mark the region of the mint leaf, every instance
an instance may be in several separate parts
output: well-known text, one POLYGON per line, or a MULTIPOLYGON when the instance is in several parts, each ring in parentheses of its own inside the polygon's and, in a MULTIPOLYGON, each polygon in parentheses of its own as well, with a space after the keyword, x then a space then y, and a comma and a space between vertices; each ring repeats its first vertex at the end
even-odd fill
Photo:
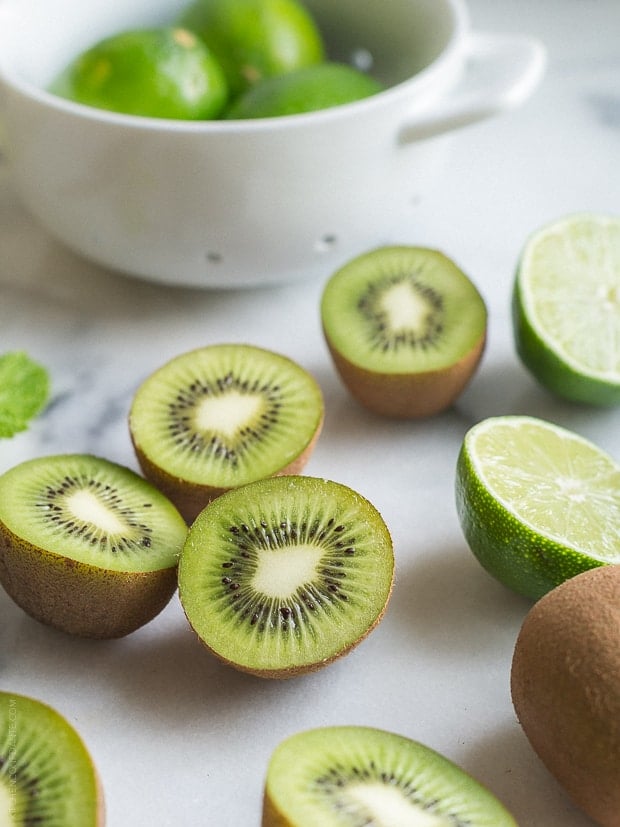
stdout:
POLYGON ((0 438, 9 438, 21 431, 26 430, 31 419, 43 409, 49 397, 49 375, 44 367, 31 359, 25 352, 15 351, 0 355, 0 438))

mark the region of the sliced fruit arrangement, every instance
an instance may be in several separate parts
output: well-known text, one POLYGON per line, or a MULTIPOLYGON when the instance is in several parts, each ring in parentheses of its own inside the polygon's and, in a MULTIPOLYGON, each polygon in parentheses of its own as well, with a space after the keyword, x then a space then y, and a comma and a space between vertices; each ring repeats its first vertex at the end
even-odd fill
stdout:
POLYGON ((365 498, 342 484, 308 477, 290 476, 265 479, 226 493, 207 505, 191 527, 179 563, 179 597, 190 624, 207 649, 231 666, 267 678, 284 678, 318 669, 346 653, 363 640, 383 617, 391 592, 395 569, 391 537, 381 515, 365 498))
POLYGON ((513 300, 514 335, 518 352, 524 364, 538 381, 551 392, 570 400, 603 406, 620 404, 620 218, 595 214, 579 214, 566 217, 541 228, 530 237, 521 255, 514 287, 513 300))
POLYGON ((238 97, 226 113, 226 117, 230 119, 264 118, 291 115, 339 106, 374 95, 382 89, 381 84, 369 75, 345 64, 330 62, 325 62, 264 80, 238 97))
POLYGON ((304 5, 296 0, 195 0, 180 15, 179 24, 195 31, 215 54, 224 70, 231 92, 235 96, 264 79, 322 62, 325 54, 322 36, 313 18, 304 5))
POLYGON ((105 822, 103 794, 91 756, 79 735, 66 719, 55 710, 38 700, 8 692, 0 692, 0 823, 6 827, 25 827, 29 825, 45 825, 63 827, 103 827, 105 822))
POLYGON ((420 743, 387 731, 357 726, 332 726, 294 734, 277 746, 269 762, 265 784, 262 827, 350 827, 354 825, 449 827, 516 827, 516 821, 494 795, 450 760, 420 743))
POLYGON ((202 40, 189 30, 177 27, 156 29, 124 31, 99 41, 72 61, 53 82, 49 90, 64 98, 86 105, 127 114, 151 117, 190 120, 213 118, 222 112, 228 100, 228 87, 222 68, 202 40))
POLYGON ((558 780, 574 803, 603 827, 617 827, 620 819, 620 566, 607 566, 582 573, 549 592, 531 608, 522 626, 514 650, 511 674, 512 699, 517 716, 531 745, 547 768, 558 780))
POLYGON ((431 416, 449 407, 464 389, 477 367, 485 345, 487 314, 483 299, 469 278, 449 259, 438 251, 420 247, 390 246, 370 251, 348 262, 329 279, 322 294, 321 315, 324 335, 336 368, 349 391, 361 404, 380 414, 402 418, 431 416))
POLYGON ((456 475, 456 503, 462 529, 472 551, 483 566, 502 583, 519 593, 537 599, 567 579, 593 567, 620 562, 620 466, 593 443, 566 429, 540 419, 524 416, 500 416, 486 419, 471 428, 466 434, 458 457, 456 475))
POLYGON ((182 354, 155 371, 137 390, 130 410, 129 425, 132 439, 140 465, 145 475, 173 501, 190 523, 210 500, 227 490, 276 474, 299 473, 306 464, 322 427, 324 408, 322 393, 314 378, 303 368, 284 356, 251 345, 225 344, 209 346, 182 354))
POLYGON ((175 507, 151 484, 130 470, 101 458, 88 455, 56 455, 29 460, 5 472, 0 478, 0 582, 15 602, 36 619, 72 634, 96 638, 121 637, 144 625, 163 609, 176 589, 176 566, 187 532, 187 526, 175 507))

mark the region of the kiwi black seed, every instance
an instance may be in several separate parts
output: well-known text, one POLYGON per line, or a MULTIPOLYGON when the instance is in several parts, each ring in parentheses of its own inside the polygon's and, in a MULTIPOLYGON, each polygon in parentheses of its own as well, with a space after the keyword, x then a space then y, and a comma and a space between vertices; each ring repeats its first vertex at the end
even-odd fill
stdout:
POLYGON ((517 827, 516 821, 492 793, 450 760, 417 741, 384 730, 353 726, 334 726, 305 731, 291 736, 278 745, 271 756, 265 782, 262 827, 393 827, 397 825, 435 825, 443 827, 517 827))
POLYGON ((70 454, 36 458, 17 465, 0 476, 0 583, 18 605, 36 619, 69 633, 92 638, 111 638, 126 635, 148 622, 166 606, 176 588, 176 570, 179 554, 187 533, 187 526, 177 509, 150 483, 129 469, 99 457, 88 455, 70 454))
POLYGON ((324 335, 336 368, 348 390, 364 406, 382 415, 404 418, 415 418, 433 415, 449 407, 466 387, 478 365, 485 346, 487 315, 485 303, 475 286, 453 261, 440 252, 423 247, 389 246, 367 252, 350 261, 331 276, 324 288, 321 303, 321 315, 324 335))
POLYGON ((175 503, 187 521, 191 523, 208 502, 225 491, 265 477, 302 472, 322 428, 324 409, 322 393, 314 378, 303 368, 286 357, 251 345, 223 344, 204 347, 180 355, 159 368, 141 384, 134 397, 129 419, 131 438, 143 473, 175 503))
POLYGON ((0 816, 3 827, 103 827, 105 822, 103 793, 95 766, 83 741, 76 731, 60 713, 40 701, 5 691, 0 693, 0 816))
POLYGON ((352 649, 374 628, 384 614, 391 592, 394 573, 394 556, 389 532, 378 511, 363 497, 346 486, 331 481, 296 475, 267 478, 227 492, 211 502, 191 526, 179 563, 179 595, 188 620, 206 647, 227 664, 262 677, 283 678, 318 669, 352 649))

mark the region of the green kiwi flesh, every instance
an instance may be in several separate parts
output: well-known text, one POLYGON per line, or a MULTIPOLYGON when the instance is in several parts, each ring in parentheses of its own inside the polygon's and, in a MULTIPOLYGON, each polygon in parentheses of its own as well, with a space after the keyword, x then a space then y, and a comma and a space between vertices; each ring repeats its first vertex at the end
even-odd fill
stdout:
POLYGON ((95 766, 80 736, 62 715, 47 705, 37 700, 8 692, 0 692, 0 823, 5 827, 103 827, 105 822, 103 795, 95 766))
POLYGON ((517 827, 516 821, 493 794, 459 767, 443 756, 418 742, 384 730, 353 726, 332 726, 298 733, 281 742, 274 751, 268 766, 265 784, 262 827, 397 827, 517 827))
POLYGON ((391 592, 395 567, 392 543, 387 527, 374 506, 352 489, 328 480, 294 475, 264 479, 233 490, 210 502, 191 527, 179 562, 179 596, 189 622, 206 647, 224 662, 240 670, 267 678, 285 678, 320 668, 349 651, 369 634, 384 614, 391 592))
POLYGON ((129 417, 131 438, 142 470, 177 506, 187 521, 191 522, 209 501, 223 492, 259 479, 279 474, 299 473, 306 464, 322 427, 324 408, 322 393, 317 383, 305 369, 286 357, 251 345, 224 344, 209 346, 184 353, 165 364, 144 381, 135 394, 129 417))
POLYGON ((179 554, 187 533, 186 523, 173 505, 150 483, 129 469, 104 459, 90 455, 70 454, 40 457, 22 463, 0 475, 0 583, 18 605, 37 620, 72 634, 95 638, 121 637, 145 624, 163 609, 176 589, 176 568, 179 554))
POLYGON ((367 252, 348 262, 331 276, 324 288, 321 301, 321 316, 324 335, 336 368, 349 392, 364 406, 382 415, 405 418, 416 418, 436 414, 450 406, 469 382, 482 356, 486 338, 487 313, 485 303, 475 286, 453 261, 438 251, 422 247, 390 246, 367 252))
POLYGON ((576 575, 550 591, 534 604, 526 616, 516 641, 511 668, 511 695, 516 714, 530 745, 573 802, 602 827, 620 827, 620 565, 604 565, 576 575))

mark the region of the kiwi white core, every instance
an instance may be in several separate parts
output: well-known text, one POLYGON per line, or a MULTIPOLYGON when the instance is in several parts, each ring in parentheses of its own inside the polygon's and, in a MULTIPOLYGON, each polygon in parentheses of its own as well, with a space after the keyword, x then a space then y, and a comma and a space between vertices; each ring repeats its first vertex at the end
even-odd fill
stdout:
POLYGON ((68 509, 77 519, 82 520, 103 531, 112 534, 128 532, 130 528, 102 503, 97 496, 86 490, 78 490, 67 498, 66 505, 68 509))
POLYGON ((198 429, 206 433, 217 432, 226 437, 234 437, 244 426, 258 418, 265 406, 261 397, 233 390, 219 397, 209 398, 202 401, 197 408, 195 424, 198 429))
POLYGON ((360 815, 360 807, 366 823, 376 824, 380 827, 453 827, 454 823, 453 819, 423 812, 417 806, 413 805, 405 799, 398 789, 389 787, 382 783, 355 784, 348 787, 343 797, 346 809, 350 809, 352 815, 360 815))
POLYGON ((252 586, 259 592, 268 597, 286 599, 295 593, 299 587, 314 580, 317 573, 317 569, 323 555, 321 547, 310 545, 300 545, 293 549, 287 548, 272 550, 258 558, 256 571, 252 580, 252 586))
POLYGON ((385 292, 380 302, 381 307, 388 319, 388 325, 394 334, 411 330, 422 333, 432 314, 433 308, 420 295, 416 294, 409 283, 404 282, 396 284, 385 292))

